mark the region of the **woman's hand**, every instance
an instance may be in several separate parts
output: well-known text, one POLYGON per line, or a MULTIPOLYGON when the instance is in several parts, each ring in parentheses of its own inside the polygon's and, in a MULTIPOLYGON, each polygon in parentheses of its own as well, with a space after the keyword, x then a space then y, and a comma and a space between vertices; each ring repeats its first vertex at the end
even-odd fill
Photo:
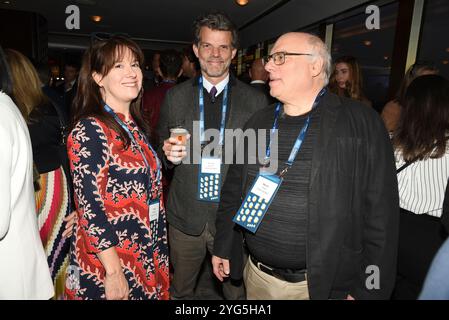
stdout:
POLYGON ((129 286, 127 281, 122 270, 119 271, 112 274, 106 274, 104 282, 106 297, 107 300, 128 300, 129 286))
POLYGON ((77 223, 78 219, 77 212, 76 210, 72 212, 62 220, 65 222, 66 222, 65 229, 62 234, 63 238, 69 238, 72 236, 73 232, 73 228, 77 223))
POLYGON ((97 254, 98 257, 104 267, 106 272, 105 275, 104 283, 106 298, 108 300, 128 300, 129 290, 129 286, 126 278, 125 277, 119 257, 116 251, 115 247, 111 247, 97 254))

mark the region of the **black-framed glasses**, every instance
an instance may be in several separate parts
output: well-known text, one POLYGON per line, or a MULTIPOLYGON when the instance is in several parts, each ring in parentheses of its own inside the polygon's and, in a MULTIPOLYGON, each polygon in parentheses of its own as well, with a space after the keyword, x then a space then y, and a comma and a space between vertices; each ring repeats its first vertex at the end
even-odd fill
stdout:
POLYGON ((304 56, 302 55, 309 56, 313 56, 313 54, 309 53, 300 53, 282 52, 276 52, 264 57, 263 60, 264 65, 266 65, 272 58, 275 65, 281 65, 285 63, 285 56, 289 55, 294 56, 304 56))

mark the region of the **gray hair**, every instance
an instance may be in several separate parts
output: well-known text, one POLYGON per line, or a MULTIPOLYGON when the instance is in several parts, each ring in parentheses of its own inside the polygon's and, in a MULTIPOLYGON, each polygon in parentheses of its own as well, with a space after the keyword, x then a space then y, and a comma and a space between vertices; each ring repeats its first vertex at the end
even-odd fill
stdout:
POLYGON ((309 36, 308 43, 312 46, 314 54, 315 55, 311 58, 315 61, 317 57, 321 58, 323 62, 322 69, 322 78, 325 86, 328 84, 331 73, 331 67, 332 65, 331 56, 328 49, 326 45, 320 38, 315 35, 307 33, 309 36))
POLYGON ((218 12, 214 12, 199 17, 195 20, 193 24, 194 38, 194 44, 198 46, 200 41, 200 31, 202 27, 207 27, 213 30, 223 31, 227 31, 231 32, 232 36, 232 44, 233 48, 238 48, 238 35, 237 30, 235 26, 225 13, 218 12))

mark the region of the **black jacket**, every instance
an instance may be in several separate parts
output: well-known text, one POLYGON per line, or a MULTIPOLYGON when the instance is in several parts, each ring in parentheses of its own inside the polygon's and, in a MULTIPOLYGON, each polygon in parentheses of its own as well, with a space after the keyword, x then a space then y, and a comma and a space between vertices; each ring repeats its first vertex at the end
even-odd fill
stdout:
MULTIPOLYGON (((399 203, 395 165, 392 147, 386 130, 381 120, 374 110, 354 101, 327 92, 317 107, 322 109, 317 145, 313 149, 308 205, 307 260, 307 274, 310 297, 316 299, 344 298, 349 294, 358 299, 388 299, 395 283, 399 212, 399 203), (365 283, 370 273, 366 273, 366 268, 372 264, 380 269, 380 289, 367 290, 365 283)), ((241 278, 243 269, 242 230, 231 221, 237 211, 252 181, 246 181, 247 175, 245 165, 232 165, 222 191, 220 204, 217 214, 215 245, 213 254, 220 257, 230 259, 231 278, 241 278)), ((274 117, 274 105, 255 114, 248 122, 247 128, 257 128, 258 119, 265 117, 274 117)))
MULTIPOLYGON (((197 201, 197 191, 199 164, 182 164, 175 166, 166 206, 167 218, 168 223, 187 234, 199 236, 208 222, 213 234, 215 225, 215 215, 217 208, 217 203, 197 201)), ((199 132, 193 132, 193 122, 199 120, 198 76, 174 87, 168 91, 161 108, 158 126, 158 133, 160 140, 159 155, 169 167, 171 163, 166 160, 161 149, 164 140, 170 136, 169 129, 182 122, 191 135, 191 142, 194 138, 198 141, 199 132)), ((247 120, 258 110, 267 106, 268 102, 262 93, 230 75, 226 129, 242 129, 247 120)), ((222 177, 226 176, 229 165, 225 164, 222 167, 222 177)), ((223 150, 224 150, 223 160, 225 159, 228 142, 225 138, 223 150)), ((190 159, 199 159, 200 155, 195 153, 190 159)), ((191 143, 191 152, 194 143, 191 143)))

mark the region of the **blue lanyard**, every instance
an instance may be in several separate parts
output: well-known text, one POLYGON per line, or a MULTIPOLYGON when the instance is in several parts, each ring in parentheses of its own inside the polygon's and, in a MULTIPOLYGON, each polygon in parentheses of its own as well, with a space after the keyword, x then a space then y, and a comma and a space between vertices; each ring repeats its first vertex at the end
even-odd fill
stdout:
MULTIPOLYGON (((127 126, 107 104, 105 104, 104 107, 105 111, 112 115, 116 121, 125 131, 136 146, 141 154, 149 173, 148 176, 150 180, 150 181, 149 185, 151 189, 151 174, 150 176, 151 171, 151 167, 148 162, 146 157, 142 149, 135 139, 135 138, 127 126)), ((145 142, 150 149, 154 156, 156 160, 157 164, 157 174, 156 176, 159 181, 161 178, 161 164, 158 158, 156 153, 149 142, 147 140, 145 136, 143 134, 144 140, 145 142)), ((148 198, 149 202, 151 197, 148 198)))
MULTIPOLYGON (((205 141, 204 114, 204 103, 203 84, 203 80, 201 75, 198 80, 199 84, 199 96, 200 118, 200 122, 199 126, 200 132, 200 143, 203 144, 207 141, 205 141)), ((221 146, 223 145, 224 135, 226 116, 228 96, 228 83, 224 90, 223 100, 222 107, 222 115, 220 127, 220 134, 219 145, 221 146)))
MULTIPOLYGON (((305 123, 297 137, 295 143, 293 147, 286 163, 287 167, 280 173, 281 178, 288 170, 288 168, 292 166, 295 159, 301 147, 306 135, 310 122, 312 112, 316 107, 319 103, 323 95, 327 92, 327 88, 323 88, 318 94, 313 104, 311 111, 308 116, 305 123)), ((278 103, 275 110, 275 114, 273 126, 270 132, 270 141, 267 147, 266 151, 266 155, 264 160, 267 165, 268 161, 269 163, 272 138, 274 134, 278 128, 279 123, 279 116, 281 107, 281 103, 278 103)))

